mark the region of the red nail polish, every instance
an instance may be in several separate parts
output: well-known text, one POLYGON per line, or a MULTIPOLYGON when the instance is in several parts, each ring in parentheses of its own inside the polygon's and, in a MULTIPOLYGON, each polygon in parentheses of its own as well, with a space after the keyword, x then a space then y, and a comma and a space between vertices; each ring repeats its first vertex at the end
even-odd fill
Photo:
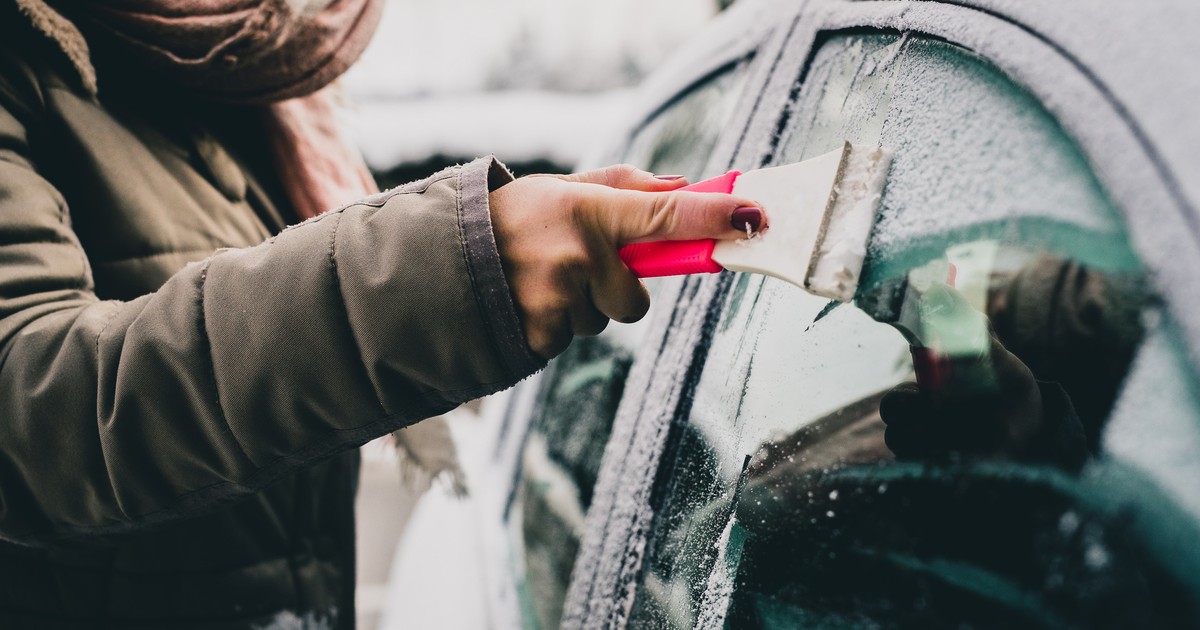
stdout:
POLYGON ((656 175, 655 179, 666 181, 674 181, 685 178, 683 175, 656 175))
POLYGON ((756 207, 739 207, 733 211, 730 222, 732 227, 737 230, 742 231, 749 229, 750 232, 757 232, 761 229, 763 221, 763 214, 761 209, 756 207))

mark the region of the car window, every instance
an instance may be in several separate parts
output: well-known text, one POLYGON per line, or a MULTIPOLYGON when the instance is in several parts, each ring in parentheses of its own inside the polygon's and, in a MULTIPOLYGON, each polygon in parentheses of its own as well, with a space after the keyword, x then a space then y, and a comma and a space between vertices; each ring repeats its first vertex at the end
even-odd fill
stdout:
MULTIPOLYGON (((596 338, 579 338, 547 368, 523 452, 517 488, 507 519, 513 537, 522 543, 516 567, 524 626, 532 628, 558 628, 563 604, 601 461, 635 352, 645 332, 645 323, 634 326, 615 326, 596 338)), ((653 172, 680 174, 697 181, 729 117, 744 82, 745 63, 729 66, 682 95, 643 126, 634 137, 625 160, 653 172)))
POLYGON ((650 120, 636 133, 624 159, 628 162, 655 173, 684 175, 694 182, 700 178, 723 129, 730 118, 746 80, 749 58, 718 71, 709 79, 667 105, 661 113, 650 120))
POLYGON ((717 306, 720 317, 697 385, 656 487, 663 493, 648 540, 631 616, 633 627, 961 627, 1192 626, 1199 622, 1200 420, 1196 383, 1170 319, 1161 312, 1114 208, 1077 147, 1038 102, 985 59, 947 43, 910 35, 860 34, 832 36, 820 44, 781 129, 776 161, 784 164, 827 152, 845 141, 884 146, 895 153, 855 303, 829 302, 774 279, 739 274, 717 306))

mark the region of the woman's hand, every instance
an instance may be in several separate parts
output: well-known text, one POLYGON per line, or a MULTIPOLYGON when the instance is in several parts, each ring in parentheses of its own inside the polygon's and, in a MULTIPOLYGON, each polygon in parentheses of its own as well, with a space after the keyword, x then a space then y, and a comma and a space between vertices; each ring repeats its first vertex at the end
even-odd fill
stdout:
POLYGON ((565 349, 573 335, 596 335, 604 329, 611 318, 624 323, 640 320, 650 307, 646 288, 619 259, 618 249, 632 243, 662 240, 746 238, 748 228, 755 232, 766 228, 766 217, 753 201, 728 195, 676 191, 688 182, 682 178, 659 178, 625 164, 574 175, 558 176, 543 175, 520 178, 493 191, 489 197, 493 228, 504 269, 532 351, 549 360, 565 349))

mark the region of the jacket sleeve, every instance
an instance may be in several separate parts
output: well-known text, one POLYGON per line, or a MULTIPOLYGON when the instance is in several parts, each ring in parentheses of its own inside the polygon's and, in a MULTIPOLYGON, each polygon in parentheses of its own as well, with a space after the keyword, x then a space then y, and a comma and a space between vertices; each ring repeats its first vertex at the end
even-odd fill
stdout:
POLYGON ((0 83, 0 538, 23 543, 117 532, 206 511, 318 459, 510 385, 544 365, 526 346, 496 250, 488 210, 488 191, 511 178, 491 157, 446 170, 428 179, 363 200, 288 229, 267 242, 251 248, 222 251, 177 273, 157 292, 129 302, 99 301, 93 292, 88 261, 72 228, 64 198, 31 164, 25 118, 37 114, 13 107, 0 83))

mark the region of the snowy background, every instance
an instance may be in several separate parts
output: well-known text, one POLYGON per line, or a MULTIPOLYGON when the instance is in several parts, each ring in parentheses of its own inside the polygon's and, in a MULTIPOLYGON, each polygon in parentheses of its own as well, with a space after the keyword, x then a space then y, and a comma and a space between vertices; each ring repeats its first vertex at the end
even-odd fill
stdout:
POLYGON ((602 0, 390 0, 374 42, 343 81, 351 102, 346 125, 385 187, 431 173, 442 166, 493 152, 520 174, 536 170, 569 170, 581 157, 605 142, 623 119, 633 86, 717 12, 728 0, 602 0))

